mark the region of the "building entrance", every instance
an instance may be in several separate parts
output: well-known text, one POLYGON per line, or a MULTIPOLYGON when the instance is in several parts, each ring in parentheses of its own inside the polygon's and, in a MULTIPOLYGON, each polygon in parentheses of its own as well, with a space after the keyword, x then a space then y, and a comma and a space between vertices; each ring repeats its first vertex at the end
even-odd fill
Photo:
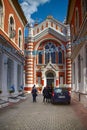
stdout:
POLYGON ((48 74, 47 72, 46 79, 46 85, 50 87, 50 86, 53 87, 54 85, 54 77, 53 73, 49 72, 48 74))

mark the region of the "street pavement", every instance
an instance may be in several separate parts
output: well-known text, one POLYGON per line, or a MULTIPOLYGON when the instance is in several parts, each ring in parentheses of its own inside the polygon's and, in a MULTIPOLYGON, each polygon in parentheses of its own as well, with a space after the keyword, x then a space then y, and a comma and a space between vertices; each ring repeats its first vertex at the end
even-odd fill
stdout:
MULTIPOLYGON (((87 130, 87 128, 85 124, 83 123, 85 118, 81 117, 82 115, 79 113, 81 112, 82 108, 82 106, 81 105, 77 106, 76 107, 76 103, 73 101, 72 100, 71 105, 63 104, 58 104, 54 105, 50 103, 43 103, 42 95, 38 95, 37 98, 37 102, 35 103, 32 102, 32 96, 30 93, 27 98, 27 99, 15 104, 11 104, 10 106, 0 109, 0 130, 87 130), (81 111, 79 112, 78 109, 81 111)), ((85 111, 87 112, 87 108, 84 109, 86 109, 85 111)), ((87 120, 85 121, 86 123, 87 121, 87 120)))

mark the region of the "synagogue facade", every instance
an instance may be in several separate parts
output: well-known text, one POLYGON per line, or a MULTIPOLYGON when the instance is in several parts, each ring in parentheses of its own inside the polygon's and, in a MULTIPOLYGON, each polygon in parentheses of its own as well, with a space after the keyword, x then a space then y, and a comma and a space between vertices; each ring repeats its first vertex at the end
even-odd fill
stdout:
POLYGON ((71 61, 70 54, 71 56, 70 37, 70 30, 69 25, 67 25, 58 21, 51 16, 48 16, 42 23, 38 24, 37 23, 32 27, 33 26, 29 26, 29 33, 28 38, 25 39, 25 90, 27 91, 31 91, 33 85, 35 84, 37 88, 46 86, 57 87, 62 86, 71 87, 71 61))

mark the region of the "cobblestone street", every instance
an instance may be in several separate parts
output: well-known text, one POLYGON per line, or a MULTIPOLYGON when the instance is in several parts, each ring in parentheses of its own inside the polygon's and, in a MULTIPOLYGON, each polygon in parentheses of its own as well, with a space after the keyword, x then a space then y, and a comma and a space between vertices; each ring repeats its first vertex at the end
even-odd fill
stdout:
POLYGON ((42 95, 39 95, 37 98, 37 102, 35 103, 32 102, 32 96, 30 95, 28 95, 28 98, 24 101, 8 107, 1 109, 0 110, 0 130, 87 130, 86 126, 85 129, 82 122, 80 119, 78 113, 77 115, 74 108, 73 110, 73 105, 75 105, 72 101, 71 105, 61 104, 53 105, 50 103, 43 103, 42 100, 42 95))

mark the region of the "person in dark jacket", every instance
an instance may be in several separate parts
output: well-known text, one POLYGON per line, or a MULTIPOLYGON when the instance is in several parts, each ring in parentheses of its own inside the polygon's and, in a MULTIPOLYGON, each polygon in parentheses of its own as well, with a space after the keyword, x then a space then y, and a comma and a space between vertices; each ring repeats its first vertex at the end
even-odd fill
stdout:
POLYGON ((36 102, 37 90, 35 86, 35 84, 32 89, 32 90, 31 94, 32 92, 33 102, 36 102))
POLYGON ((47 98, 47 87, 44 87, 42 94, 43 92, 43 102, 45 102, 47 98))
POLYGON ((49 87, 47 85, 43 90, 43 102, 46 102, 44 101, 49 102, 49 87))

